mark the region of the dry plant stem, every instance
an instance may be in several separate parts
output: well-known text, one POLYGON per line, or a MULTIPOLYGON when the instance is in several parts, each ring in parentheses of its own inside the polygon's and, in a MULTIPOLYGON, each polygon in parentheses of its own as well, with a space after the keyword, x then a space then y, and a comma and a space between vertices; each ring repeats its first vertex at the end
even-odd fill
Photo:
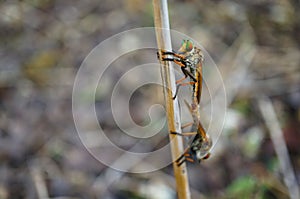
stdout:
POLYGON ((35 165, 31 164, 29 169, 36 188, 37 195, 39 199, 45 199, 49 198, 48 195, 49 195, 48 192, 45 182, 43 179, 40 168, 37 165, 33 164, 35 165))
MULTIPOLYGON (((172 63, 166 61, 161 63, 161 67, 162 81, 163 81, 166 112, 168 123, 169 131, 181 133, 181 125, 179 107, 177 97, 174 101, 172 98, 176 90, 175 75, 172 63)), ((177 194, 179 199, 190 199, 190 193, 187 174, 186 165, 184 162, 180 167, 176 165, 175 160, 179 157, 184 153, 182 136, 174 135, 169 133, 173 164, 174 174, 176 181, 177 194)), ((167 4, 167 0, 153 0, 154 16, 156 30, 156 34, 158 49, 163 49, 168 51, 172 50, 169 26, 168 11, 167 4)))
POLYGON ((298 199, 300 198, 300 194, 296 179, 295 174, 292 167, 287 148, 280 125, 275 113, 273 105, 269 98, 265 97, 261 97, 258 101, 259 107, 262 115, 270 132, 271 138, 274 145, 275 151, 279 160, 279 162, 283 176, 284 176, 284 181, 288 189, 289 193, 291 199, 298 199))

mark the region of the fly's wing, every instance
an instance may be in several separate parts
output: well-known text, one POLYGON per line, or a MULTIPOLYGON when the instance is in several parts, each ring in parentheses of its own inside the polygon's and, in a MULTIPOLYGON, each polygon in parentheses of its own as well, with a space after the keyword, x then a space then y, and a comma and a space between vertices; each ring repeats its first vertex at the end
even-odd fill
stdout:
POLYGON ((202 85, 203 81, 202 72, 202 61, 200 61, 196 66, 196 73, 195 71, 196 75, 195 75, 197 82, 195 83, 194 90, 194 96, 197 100, 197 103, 200 104, 201 97, 202 91, 202 85))
POLYGON ((191 59, 193 63, 194 71, 194 75, 196 79, 195 85, 194 86, 194 90, 193 95, 194 93, 194 98, 198 99, 197 100, 198 105, 200 102, 202 90, 203 74, 202 66, 203 64, 203 56, 202 52, 200 48, 195 47, 195 51, 191 58, 191 59))
POLYGON ((196 129, 197 134, 195 135, 191 142, 191 144, 195 143, 195 141, 197 141, 201 140, 201 142, 206 135, 206 133, 200 121, 199 121, 197 126, 196 129))
POLYGON ((205 140, 207 138, 207 134, 201 122, 200 121, 199 119, 198 124, 197 131, 197 135, 201 136, 201 139, 205 140))

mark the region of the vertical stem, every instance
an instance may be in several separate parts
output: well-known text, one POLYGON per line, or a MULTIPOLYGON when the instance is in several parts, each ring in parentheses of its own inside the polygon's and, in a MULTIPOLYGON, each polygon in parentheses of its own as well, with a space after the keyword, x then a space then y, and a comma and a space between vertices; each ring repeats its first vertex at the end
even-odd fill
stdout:
MULTIPOLYGON (((168 124, 169 131, 181 133, 181 127, 180 114, 178 102, 177 97, 174 101, 172 98, 176 90, 175 75, 172 63, 164 61, 161 65, 161 71, 164 90, 166 113, 168 124)), ((190 199, 190 193, 186 165, 185 163, 178 167, 175 161, 178 157, 184 153, 182 137, 177 135, 169 134, 171 149, 173 164, 174 174, 176 181, 177 194, 179 199, 190 199)), ((163 49, 168 51, 172 51, 170 32, 168 13, 167 0, 153 0, 154 16, 158 49, 163 49)))

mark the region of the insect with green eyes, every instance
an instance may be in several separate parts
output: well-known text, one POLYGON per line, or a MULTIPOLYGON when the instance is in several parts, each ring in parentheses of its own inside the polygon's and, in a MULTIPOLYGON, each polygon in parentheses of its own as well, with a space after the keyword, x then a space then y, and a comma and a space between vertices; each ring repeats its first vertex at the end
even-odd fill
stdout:
MULTIPOLYGON (((183 40, 181 46, 177 52, 171 52, 162 50, 161 53, 162 57, 161 58, 162 61, 171 61, 175 63, 180 66, 183 73, 184 77, 176 81, 177 87, 175 95, 172 99, 175 99, 177 95, 180 86, 192 85, 192 102, 191 106, 185 101, 192 115, 193 119, 192 125, 191 132, 185 133, 180 134, 176 132, 171 132, 171 134, 183 136, 194 136, 182 155, 176 160, 177 166, 182 165, 185 161, 196 162, 194 161, 200 162, 201 160, 209 158, 210 154, 209 152, 212 146, 212 141, 205 131, 200 121, 199 105, 200 103, 202 88, 202 82, 203 80, 202 75, 203 55, 201 49, 193 45, 193 43, 189 40, 183 40), (188 77, 190 78, 190 82, 182 83, 188 77)), ((157 53, 159 59, 160 58, 159 53, 157 53)))
MULTIPOLYGON (((199 105, 201 96, 202 88, 202 73, 203 55, 201 49, 193 45, 193 43, 189 40, 183 40, 181 46, 177 52, 171 52, 162 50, 161 53, 162 55, 161 60, 164 61, 172 61, 181 67, 181 69, 184 75, 184 77, 176 81, 177 87, 175 95, 173 98, 175 99, 177 95, 180 86, 188 85, 192 85, 193 89, 193 98, 196 98, 199 105), (190 77, 191 82, 185 83, 181 83, 188 77, 190 77)), ((160 58, 159 55, 158 53, 158 58, 160 58)))

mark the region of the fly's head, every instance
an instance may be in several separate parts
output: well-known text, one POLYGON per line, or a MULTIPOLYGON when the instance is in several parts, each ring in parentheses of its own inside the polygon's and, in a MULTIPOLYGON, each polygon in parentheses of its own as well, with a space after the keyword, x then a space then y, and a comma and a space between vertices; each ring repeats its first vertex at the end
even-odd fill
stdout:
POLYGON ((183 40, 181 46, 178 51, 179 54, 187 54, 191 53, 194 48, 194 47, 193 43, 189 40, 183 40))
POLYGON ((196 158, 199 162, 204 159, 206 159, 210 157, 210 150, 212 146, 212 141, 208 135, 204 138, 203 138, 196 140, 195 141, 193 144, 192 149, 194 152, 196 156, 196 158))

